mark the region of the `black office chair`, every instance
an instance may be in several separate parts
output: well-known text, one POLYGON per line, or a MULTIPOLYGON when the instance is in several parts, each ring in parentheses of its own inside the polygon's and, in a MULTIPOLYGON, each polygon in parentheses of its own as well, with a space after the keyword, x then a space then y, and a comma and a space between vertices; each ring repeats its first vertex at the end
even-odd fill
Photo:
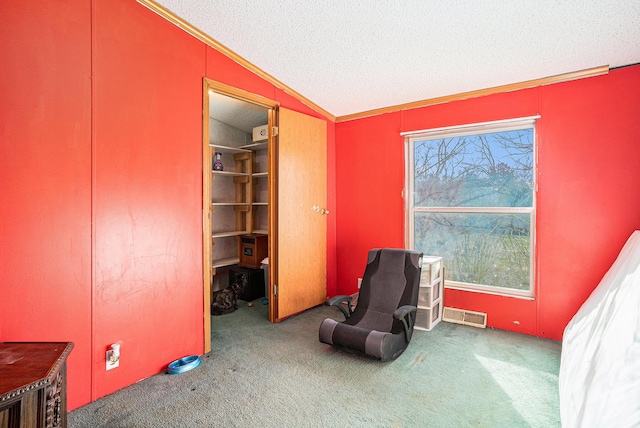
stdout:
POLYGON ((422 262, 422 253, 401 249, 374 249, 369 252, 368 259, 355 310, 351 307, 351 296, 337 296, 328 300, 325 304, 338 307, 346 317, 346 321, 340 322, 328 318, 321 323, 319 331, 319 341, 349 351, 353 351, 385 361, 395 360, 407 347, 412 336, 416 315, 419 286, 422 262), (346 310, 342 302, 346 302, 346 310))

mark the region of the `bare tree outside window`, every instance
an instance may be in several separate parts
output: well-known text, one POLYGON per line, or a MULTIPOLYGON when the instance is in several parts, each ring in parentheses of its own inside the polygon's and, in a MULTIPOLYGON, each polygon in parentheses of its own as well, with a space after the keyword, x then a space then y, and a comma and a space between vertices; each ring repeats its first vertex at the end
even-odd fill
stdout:
POLYGON ((531 252, 534 197, 534 130, 532 125, 524 128, 469 135, 454 135, 433 139, 411 139, 413 179, 413 197, 411 207, 413 219, 413 247, 427 254, 440 255, 445 261, 447 279, 458 283, 527 291, 531 290, 531 252))

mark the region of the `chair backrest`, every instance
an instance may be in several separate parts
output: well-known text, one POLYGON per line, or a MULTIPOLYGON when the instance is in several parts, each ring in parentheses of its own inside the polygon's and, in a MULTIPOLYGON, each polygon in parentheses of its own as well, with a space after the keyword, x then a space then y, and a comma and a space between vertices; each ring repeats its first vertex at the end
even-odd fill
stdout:
POLYGON ((398 308, 404 305, 417 305, 421 264, 421 253, 414 251, 402 249, 374 249, 369 252, 367 265, 364 273, 356 307, 351 317, 344 322, 351 325, 357 325, 369 329, 396 333, 403 330, 402 323, 393 318, 393 312, 398 308))

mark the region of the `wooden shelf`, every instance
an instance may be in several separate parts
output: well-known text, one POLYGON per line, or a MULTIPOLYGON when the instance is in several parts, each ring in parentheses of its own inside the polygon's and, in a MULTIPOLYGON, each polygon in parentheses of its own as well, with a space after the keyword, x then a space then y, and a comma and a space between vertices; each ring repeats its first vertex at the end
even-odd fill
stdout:
POLYGON ((210 204, 211 221, 215 224, 217 215, 218 227, 227 230, 212 231, 211 275, 216 277, 217 269, 224 268, 240 263, 241 255, 234 241, 240 241, 238 237, 252 233, 257 234, 268 235, 267 224, 264 218, 268 206, 267 197, 267 180, 269 176, 265 159, 265 151, 268 147, 267 141, 235 147, 210 144, 210 152, 217 151, 227 155, 223 163, 227 170, 219 171, 212 171, 210 176, 211 182, 217 181, 216 186, 210 186, 214 202, 210 204), (265 229, 252 229, 252 226, 259 225, 265 229), (262 169, 257 172, 253 170, 257 165, 262 169), (261 195, 262 201, 252 202, 261 195), (256 222, 257 217, 261 218, 263 222, 256 222), (260 157, 260 162, 256 161, 256 156, 260 157))
POLYGON ((225 176, 234 177, 249 176, 249 174, 240 172, 230 171, 212 171, 212 174, 215 175, 225 176))
POLYGON ((238 263, 239 262, 239 258, 237 257, 233 257, 235 258, 230 258, 217 260, 213 260, 212 263, 212 268, 216 269, 217 268, 234 265, 238 263))
POLYGON ((264 149, 268 149, 268 145, 267 141, 263 141, 265 142, 261 142, 250 144, 243 146, 243 148, 252 150, 253 151, 264 149))
POLYGON ((220 152, 245 153, 251 152, 251 150, 249 149, 244 148, 227 146, 221 145, 217 145, 209 144, 209 146, 220 152))
POLYGON ((213 231, 212 238, 218 238, 233 237, 248 234, 249 232, 245 230, 243 231, 230 231, 218 232, 214 232, 213 231))
POLYGON ((232 206, 234 207, 239 206, 237 207, 248 206, 249 204, 250 203, 243 202, 212 202, 212 205, 215 206, 232 206))

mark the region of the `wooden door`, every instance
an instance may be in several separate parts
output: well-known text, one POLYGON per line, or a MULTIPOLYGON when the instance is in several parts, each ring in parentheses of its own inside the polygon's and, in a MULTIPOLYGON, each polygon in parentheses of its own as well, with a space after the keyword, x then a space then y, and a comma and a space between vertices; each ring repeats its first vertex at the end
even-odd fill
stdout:
POLYGON ((326 300, 326 216, 330 213, 326 212, 326 121, 283 108, 279 108, 279 130, 277 154, 277 260, 275 280, 277 294, 275 298, 276 306, 272 312, 277 321, 322 303, 326 300))

